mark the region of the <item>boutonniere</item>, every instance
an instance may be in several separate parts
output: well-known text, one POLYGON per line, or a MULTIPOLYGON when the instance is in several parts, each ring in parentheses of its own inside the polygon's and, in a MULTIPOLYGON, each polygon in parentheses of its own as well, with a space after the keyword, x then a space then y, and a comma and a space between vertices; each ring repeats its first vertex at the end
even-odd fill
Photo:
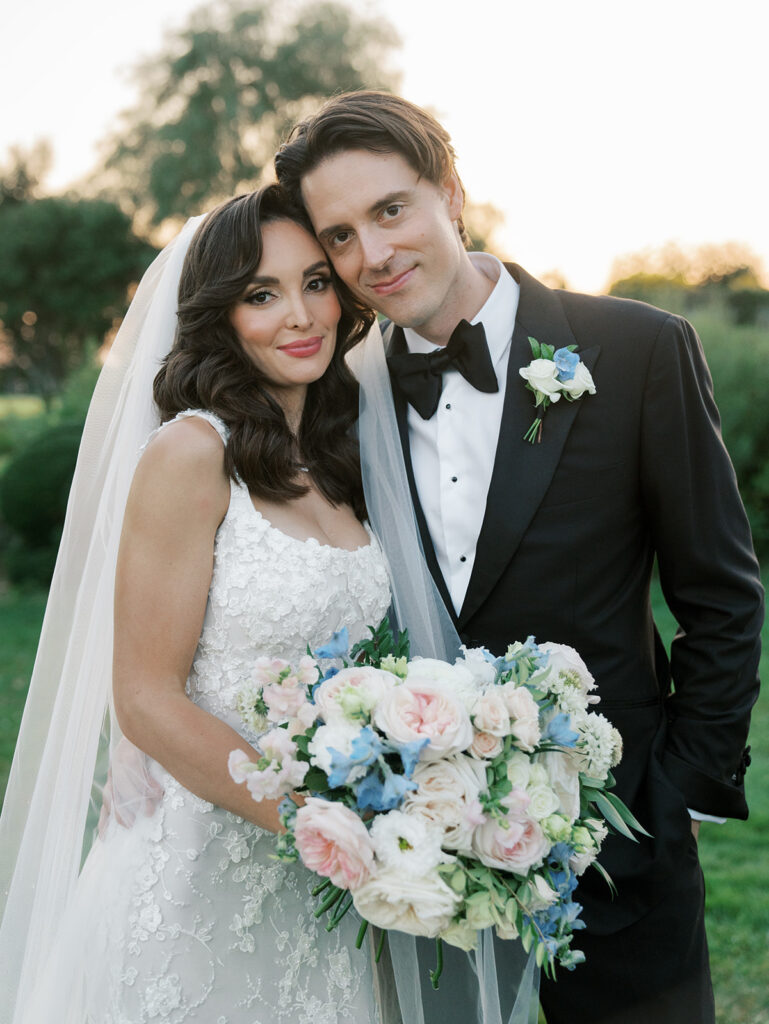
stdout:
POLYGON ((535 409, 539 410, 538 414, 524 436, 524 440, 533 443, 541 441, 543 417, 548 407, 563 398, 570 402, 581 398, 586 392, 592 395, 597 392, 591 374, 576 352, 576 344, 555 350, 551 345, 539 343, 536 339, 528 337, 534 359, 529 364, 518 371, 526 381, 526 386, 535 396, 535 409))

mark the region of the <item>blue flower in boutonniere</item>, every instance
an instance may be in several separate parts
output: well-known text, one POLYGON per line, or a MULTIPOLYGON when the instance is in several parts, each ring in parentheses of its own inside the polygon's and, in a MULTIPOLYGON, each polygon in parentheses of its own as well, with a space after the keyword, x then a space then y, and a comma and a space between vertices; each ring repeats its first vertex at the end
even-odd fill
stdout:
POLYGON ((562 397, 569 401, 575 401, 586 393, 595 394, 596 388, 589 370, 584 365, 575 350, 577 346, 573 345, 555 350, 552 346, 540 343, 530 336, 529 341, 534 358, 527 366, 520 369, 519 373, 526 381, 526 386, 535 396, 535 409, 540 411, 524 436, 524 440, 534 443, 541 441, 543 417, 549 405, 558 402, 562 397))

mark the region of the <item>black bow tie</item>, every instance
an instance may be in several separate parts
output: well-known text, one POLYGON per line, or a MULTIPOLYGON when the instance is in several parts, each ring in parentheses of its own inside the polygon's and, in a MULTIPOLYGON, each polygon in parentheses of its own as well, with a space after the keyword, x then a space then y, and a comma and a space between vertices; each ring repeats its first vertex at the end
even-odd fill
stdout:
POLYGON ((471 325, 465 320, 461 320, 445 347, 429 354, 413 353, 396 354, 388 358, 388 366, 402 394, 424 419, 430 419, 437 409, 442 389, 442 374, 446 369, 456 368, 472 386, 483 393, 495 393, 499 389, 482 323, 471 325))

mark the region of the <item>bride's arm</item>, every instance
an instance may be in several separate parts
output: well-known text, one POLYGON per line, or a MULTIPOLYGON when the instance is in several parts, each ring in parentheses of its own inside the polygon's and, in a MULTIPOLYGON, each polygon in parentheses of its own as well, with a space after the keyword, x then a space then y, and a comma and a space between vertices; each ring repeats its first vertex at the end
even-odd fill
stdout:
POLYGON ((272 831, 278 831, 277 801, 254 803, 246 787, 233 782, 227 768, 229 752, 239 747, 254 759, 259 756, 231 727, 188 700, 184 687, 201 632, 212 574, 215 533, 228 508, 230 484, 224 472, 222 443, 215 431, 203 420, 187 419, 168 426, 153 440, 138 465, 127 504, 116 573, 113 684, 115 708, 121 730, 130 741, 160 763, 191 792, 272 831))

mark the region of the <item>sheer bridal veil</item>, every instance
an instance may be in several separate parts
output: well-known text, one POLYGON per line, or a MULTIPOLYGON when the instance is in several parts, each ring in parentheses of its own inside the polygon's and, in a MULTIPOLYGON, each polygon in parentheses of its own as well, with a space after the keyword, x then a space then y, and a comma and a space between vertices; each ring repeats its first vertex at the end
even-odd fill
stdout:
MULTIPOLYGON (((160 253, 144 276, 100 374, 84 428, 64 528, 0 823, 0 1024, 19 1020, 25 999, 35 991, 63 913, 71 897, 93 828, 88 815, 94 779, 106 775, 106 758, 99 757, 100 741, 111 730, 107 714, 111 699, 113 589, 118 546, 127 494, 142 445, 160 421, 152 397, 152 381, 175 336, 178 280, 187 247, 203 216, 190 220, 176 239, 160 253)), ((113 777, 114 799, 131 819, 137 811, 128 805, 145 797, 139 756, 133 766, 127 763, 122 778, 113 777)), ((111 746, 120 739, 112 719, 111 746)))
MULTIPOLYGON (((461 649, 459 636, 426 564, 408 483, 381 332, 376 322, 363 343, 351 352, 351 364, 361 386, 359 430, 362 473, 369 517, 389 562, 395 616, 400 629, 408 628, 412 655, 454 661, 461 649)), ((431 954, 427 941, 395 932, 390 934, 389 943, 404 1024, 423 1024, 425 1006, 432 1009, 426 1022, 441 1020, 471 1024, 536 1024, 538 1013, 538 975, 533 953, 528 957, 518 941, 494 942, 491 928, 479 934, 478 950, 470 955, 446 946, 447 966, 444 970, 444 993, 433 993, 423 984, 431 954), (413 984, 413 965, 416 961, 419 948, 421 987, 413 984)))

